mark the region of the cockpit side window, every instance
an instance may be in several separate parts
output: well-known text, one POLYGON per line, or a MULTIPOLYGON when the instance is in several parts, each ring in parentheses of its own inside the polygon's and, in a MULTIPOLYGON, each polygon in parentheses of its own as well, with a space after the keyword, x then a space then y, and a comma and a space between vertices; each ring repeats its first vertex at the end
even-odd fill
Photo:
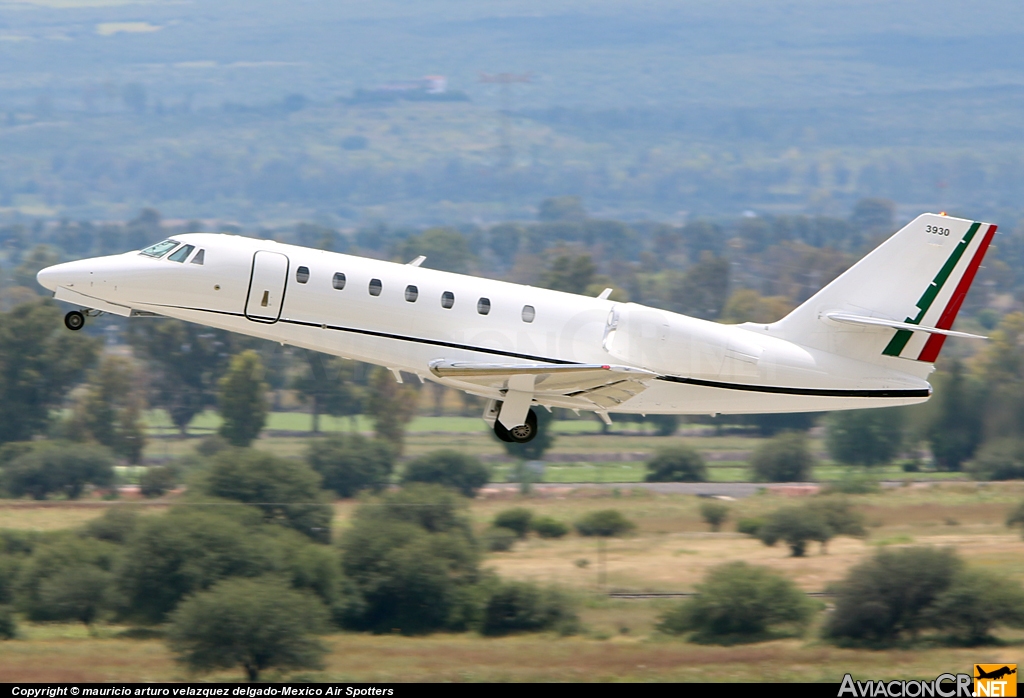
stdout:
POLYGON ((191 260, 191 264, 204 265, 205 257, 205 249, 200 249, 191 260))
POLYGON ((160 258, 168 252, 178 246, 179 242, 171 239, 167 239, 144 249, 140 251, 140 254, 156 258, 160 258))
POLYGON ((186 244, 169 256, 167 260, 183 264, 188 257, 195 248, 195 246, 186 244))

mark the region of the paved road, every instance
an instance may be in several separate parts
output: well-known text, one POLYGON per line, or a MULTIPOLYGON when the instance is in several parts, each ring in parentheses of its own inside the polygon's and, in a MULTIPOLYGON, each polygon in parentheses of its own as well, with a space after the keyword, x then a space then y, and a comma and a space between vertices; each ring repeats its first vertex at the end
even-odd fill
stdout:
MULTIPOLYGON (((742 498, 757 494, 759 490, 766 489, 770 491, 795 495, 814 494, 822 488, 822 483, 801 482, 783 483, 717 482, 699 483, 664 483, 625 482, 621 483, 537 483, 532 486, 537 492, 550 493, 586 488, 618 489, 622 490, 643 489, 666 494, 689 494, 701 496, 722 496, 736 498, 742 498)), ((518 490, 518 483, 492 483, 485 490, 496 491, 518 490)), ((902 487, 905 483, 901 481, 884 481, 879 484, 886 488, 902 487)), ((922 481, 920 486, 930 486, 932 481, 922 481)), ((960 482, 964 484, 976 484, 960 482)))
MULTIPOLYGON (((797 493, 818 491, 819 485, 812 483, 745 483, 741 482, 723 483, 660 483, 626 482, 624 483, 537 483, 532 486, 538 492, 549 493, 587 488, 618 489, 623 490, 643 489, 666 494, 687 494, 709 496, 725 496, 735 498, 742 498, 755 494, 762 488, 774 489, 779 488, 797 493)), ((499 491, 518 490, 518 483, 491 483, 486 489, 499 491)))

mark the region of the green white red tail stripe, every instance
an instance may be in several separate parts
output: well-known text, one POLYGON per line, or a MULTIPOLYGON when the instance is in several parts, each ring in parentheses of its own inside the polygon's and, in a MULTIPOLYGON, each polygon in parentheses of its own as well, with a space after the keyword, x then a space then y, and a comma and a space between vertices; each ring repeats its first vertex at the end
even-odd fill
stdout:
MULTIPOLYGON (((922 295, 916 305, 918 312, 915 317, 907 317, 905 322, 919 326, 950 279, 959 276, 954 290, 948 299, 934 326, 940 329, 951 329, 986 252, 997 229, 996 224, 987 226, 977 247, 964 266, 964 257, 981 228, 982 224, 974 221, 929 286, 922 295)), ((916 357, 903 355, 914 334, 912 330, 897 330, 882 353, 889 356, 911 358, 925 362, 934 362, 937 358, 945 340, 945 335, 930 334, 916 357)))

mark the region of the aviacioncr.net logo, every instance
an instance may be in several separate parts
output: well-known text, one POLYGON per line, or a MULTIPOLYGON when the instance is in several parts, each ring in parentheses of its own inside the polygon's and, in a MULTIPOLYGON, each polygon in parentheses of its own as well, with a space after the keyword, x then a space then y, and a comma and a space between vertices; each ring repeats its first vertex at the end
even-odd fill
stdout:
POLYGON ((943 673, 931 681, 911 680, 893 680, 855 681, 850 674, 845 674, 837 697, 850 696, 857 698, 874 698, 878 697, 899 698, 973 698, 974 694, 972 683, 973 677, 969 674, 957 674, 943 673))

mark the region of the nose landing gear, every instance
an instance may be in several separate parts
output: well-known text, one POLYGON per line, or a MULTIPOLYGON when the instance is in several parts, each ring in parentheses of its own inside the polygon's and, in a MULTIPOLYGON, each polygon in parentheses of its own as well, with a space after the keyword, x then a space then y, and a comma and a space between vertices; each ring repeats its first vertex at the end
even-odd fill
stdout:
POLYGON ((75 310, 67 313, 64 318, 64 323, 67 329, 74 331, 81 330, 85 323, 85 316, 82 312, 75 310))

